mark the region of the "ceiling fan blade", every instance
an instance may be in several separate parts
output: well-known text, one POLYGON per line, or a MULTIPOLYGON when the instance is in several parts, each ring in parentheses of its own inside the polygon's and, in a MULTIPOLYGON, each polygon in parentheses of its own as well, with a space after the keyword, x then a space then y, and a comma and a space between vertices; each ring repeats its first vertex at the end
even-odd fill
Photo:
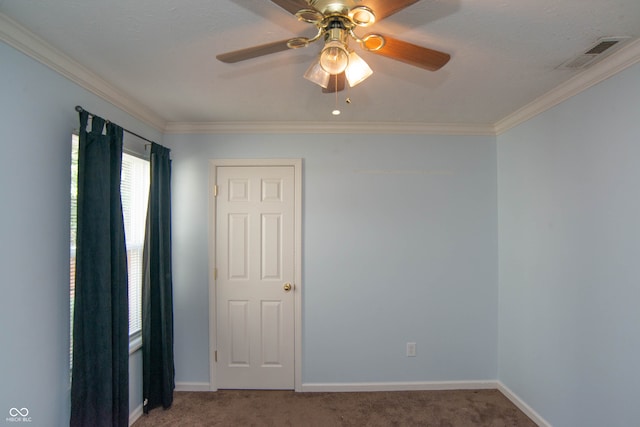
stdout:
POLYGON ((396 13, 405 8, 413 4, 418 2, 420 0, 365 0, 363 3, 374 11, 376 17, 376 21, 380 21, 384 18, 396 13))
POLYGON ((225 53, 217 55, 216 58, 221 61, 227 63, 233 63, 266 55, 290 49, 287 44, 288 40, 282 40, 248 48, 225 53))
POLYGON ((332 75, 329 80, 327 88, 323 88, 322 91, 324 93, 333 93, 338 92, 344 90, 346 77, 344 72, 336 75, 332 75))
POLYGON ((384 45, 379 50, 370 50, 371 53, 380 55, 431 71, 436 71, 443 67, 450 59, 450 55, 444 52, 434 50, 420 46, 384 35, 383 37, 385 41, 384 45))
POLYGON ((306 0, 270 0, 274 3, 284 9, 293 14, 302 9, 309 9, 310 7, 306 0))

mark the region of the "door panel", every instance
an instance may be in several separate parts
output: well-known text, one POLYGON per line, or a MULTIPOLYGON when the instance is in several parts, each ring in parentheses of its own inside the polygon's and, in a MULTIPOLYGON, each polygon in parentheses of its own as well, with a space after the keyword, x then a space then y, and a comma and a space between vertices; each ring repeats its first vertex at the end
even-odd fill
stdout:
POLYGON ((230 346, 229 353, 229 364, 233 366, 249 366, 250 361, 249 352, 248 307, 248 301, 228 301, 228 308, 229 306, 228 315, 229 321, 228 326, 229 342, 230 346))
POLYGON ((216 180, 219 189, 216 201, 216 263, 218 273, 216 283, 216 333, 218 360, 216 367, 218 388, 267 389, 294 389, 294 350, 295 308, 294 287, 289 292, 282 287, 286 283, 295 283, 295 219, 294 166, 224 166, 217 167, 216 180))
POLYGON ((228 268, 229 280, 246 280, 250 277, 248 276, 249 262, 249 215, 240 213, 242 214, 230 214, 228 224, 228 268))
POLYGON ((283 327, 282 316, 282 303, 279 301, 262 301, 261 313, 262 319, 261 318, 262 332, 261 336, 262 356, 262 366, 272 366, 281 367, 282 358, 280 355, 280 350, 283 346, 282 339, 282 331, 283 327))
POLYGON ((262 221, 261 233, 262 231, 261 271, 263 280, 282 280, 281 268, 282 264, 282 243, 281 239, 282 233, 282 214, 262 214, 262 221))

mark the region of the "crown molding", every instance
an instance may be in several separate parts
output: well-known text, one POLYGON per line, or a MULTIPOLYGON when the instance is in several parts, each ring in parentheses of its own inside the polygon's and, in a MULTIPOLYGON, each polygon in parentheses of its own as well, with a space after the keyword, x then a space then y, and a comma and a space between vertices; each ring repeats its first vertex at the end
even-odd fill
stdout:
POLYGON ((143 105, 135 101, 114 86, 98 76, 93 72, 31 32, 26 28, 4 14, 0 13, 0 40, 39 62, 87 90, 124 111, 157 130, 162 131, 165 126, 165 121, 143 105))
POLYGON ((597 63, 528 104, 505 117, 494 124, 495 134, 499 135, 572 97, 585 90, 635 64, 640 62, 640 38, 630 42, 625 46, 602 61, 597 63))
POLYGON ((168 122, 163 131, 167 134, 297 134, 426 134, 451 135, 477 135, 495 136, 495 131, 492 125, 474 124, 443 124, 392 122, 339 122, 335 123, 329 122, 312 122, 303 121, 299 122, 168 122))

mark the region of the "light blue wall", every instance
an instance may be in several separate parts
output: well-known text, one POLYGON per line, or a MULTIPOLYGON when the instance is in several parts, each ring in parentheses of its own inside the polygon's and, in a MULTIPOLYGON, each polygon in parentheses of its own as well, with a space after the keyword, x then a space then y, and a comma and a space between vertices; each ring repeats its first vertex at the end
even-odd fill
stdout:
MULTIPOLYGON (((2 299, 0 314, 0 420, 4 420, 12 407, 28 407, 33 426, 69 425, 69 243, 70 135, 79 123, 74 107, 78 104, 123 126, 160 141, 161 135, 128 115, 3 43, 0 43, 0 198, 3 202, 0 211, 0 271, 2 299)), ((132 368, 140 367, 135 356, 131 361, 132 368)), ((137 395, 138 384, 134 381, 132 388, 137 395)))
POLYGON ((484 380, 497 378, 497 213, 495 137, 480 137, 394 135, 165 135, 165 144, 172 148, 173 170, 173 218, 176 381, 184 383, 209 383, 208 318, 208 190, 209 158, 303 158, 303 383, 330 383, 462 380, 484 380), (406 358, 405 347, 407 341, 417 341, 418 357, 406 358))
POLYGON ((640 259, 640 64, 630 68, 508 132, 498 138, 500 301, 499 379, 555 426, 626 426, 639 425, 638 391, 640 384, 640 259))

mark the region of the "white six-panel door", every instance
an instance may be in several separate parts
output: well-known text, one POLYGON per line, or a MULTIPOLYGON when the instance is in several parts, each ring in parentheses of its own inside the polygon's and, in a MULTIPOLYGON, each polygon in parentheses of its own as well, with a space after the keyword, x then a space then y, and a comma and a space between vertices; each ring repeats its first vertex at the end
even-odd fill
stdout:
POLYGON ((295 233, 294 166, 224 166, 215 168, 217 181, 215 250, 216 256, 216 340, 217 349, 216 380, 218 388, 263 389, 294 389, 295 264, 294 259, 295 233))

